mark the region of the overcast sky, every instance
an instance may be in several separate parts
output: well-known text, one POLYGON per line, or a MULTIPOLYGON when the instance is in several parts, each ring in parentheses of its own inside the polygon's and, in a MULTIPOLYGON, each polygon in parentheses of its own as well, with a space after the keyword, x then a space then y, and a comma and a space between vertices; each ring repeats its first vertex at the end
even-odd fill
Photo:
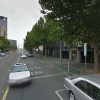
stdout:
POLYGON ((0 0, 0 16, 2 16, 7 17, 8 27, 8 39, 12 39, 17 40, 17 44, 18 44, 20 48, 23 47, 23 39, 25 39, 26 35, 27 32, 31 30, 34 24, 38 21, 41 16, 43 16, 40 12, 41 8, 38 2, 38 0, 0 0))

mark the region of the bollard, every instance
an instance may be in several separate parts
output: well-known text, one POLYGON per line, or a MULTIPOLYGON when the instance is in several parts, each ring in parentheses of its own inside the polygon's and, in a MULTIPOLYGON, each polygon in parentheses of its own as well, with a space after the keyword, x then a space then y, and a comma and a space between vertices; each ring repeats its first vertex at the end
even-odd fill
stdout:
POLYGON ((68 74, 69 72, 69 61, 68 63, 68 74))

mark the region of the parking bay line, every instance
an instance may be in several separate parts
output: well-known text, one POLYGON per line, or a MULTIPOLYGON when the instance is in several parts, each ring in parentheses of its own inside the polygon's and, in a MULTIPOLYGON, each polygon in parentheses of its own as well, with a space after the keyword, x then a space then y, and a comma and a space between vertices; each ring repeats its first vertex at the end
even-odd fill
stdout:
POLYGON ((59 93, 59 92, 64 91, 67 89, 63 89, 59 90, 55 91, 55 92, 60 99, 63 100, 64 100, 59 93))
POLYGON ((33 79, 37 79, 49 77, 57 76, 62 75, 67 73, 59 73, 61 74, 56 74, 43 76, 31 78, 33 79))

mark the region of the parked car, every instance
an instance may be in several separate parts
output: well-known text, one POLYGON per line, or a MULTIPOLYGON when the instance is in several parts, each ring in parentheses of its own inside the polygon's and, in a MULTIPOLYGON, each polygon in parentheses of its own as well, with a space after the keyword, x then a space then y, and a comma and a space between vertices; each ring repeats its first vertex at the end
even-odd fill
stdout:
POLYGON ((25 51, 26 56, 29 52, 27 51, 25 51))
POLYGON ((9 51, 9 54, 12 54, 12 51, 9 51))
POLYGON ((10 52, 6 52, 7 56, 9 53, 10 52))
POLYGON ((33 54, 32 53, 28 53, 27 56, 29 57, 33 57, 33 54))
POLYGON ((22 54, 21 57, 23 59, 27 58, 28 57, 24 54, 22 54))
POLYGON ((1 58, 2 57, 6 56, 6 54, 4 53, 0 53, 1 58))
POLYGON ((10 71, 8 83, 10 83, 8 84, 12 86, 13 85, 18 85, 26 83, 30 83, 31 82, 31 78, 30 71, 28 69, 27 65, 21 64, 20 65, 14 66, 13 67, 10 71))
POLYGON ((69 94, 69 99, 72 100, 100 100, 100 75, 94 74, 88 74, 90 75, 78 76, 72 76, 65 78, 65 84, 64 85, 67 90, 68 90, 69 94))

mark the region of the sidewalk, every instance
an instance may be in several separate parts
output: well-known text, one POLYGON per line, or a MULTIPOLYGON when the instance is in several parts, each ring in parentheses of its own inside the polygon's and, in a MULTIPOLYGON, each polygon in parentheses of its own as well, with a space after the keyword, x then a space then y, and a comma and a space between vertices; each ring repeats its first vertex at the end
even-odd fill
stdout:
POLYGON ((47 62, 53 66, 54 66, 66 71, 67 73, 68 71, 68 61, 69 63, 69 73, 74 74, 86 74, 91 73, 89 71, 94 69, 94 64, 90 63, 87 63, 86 66, 86 73, 85 70, 85 63, 78 63, 75 61, 70 61, 67 59, 62 59, 62 63, 61 63, 59 58, 48 57, 46 58, 42 57, 44 58, 41 59, 47 62))

